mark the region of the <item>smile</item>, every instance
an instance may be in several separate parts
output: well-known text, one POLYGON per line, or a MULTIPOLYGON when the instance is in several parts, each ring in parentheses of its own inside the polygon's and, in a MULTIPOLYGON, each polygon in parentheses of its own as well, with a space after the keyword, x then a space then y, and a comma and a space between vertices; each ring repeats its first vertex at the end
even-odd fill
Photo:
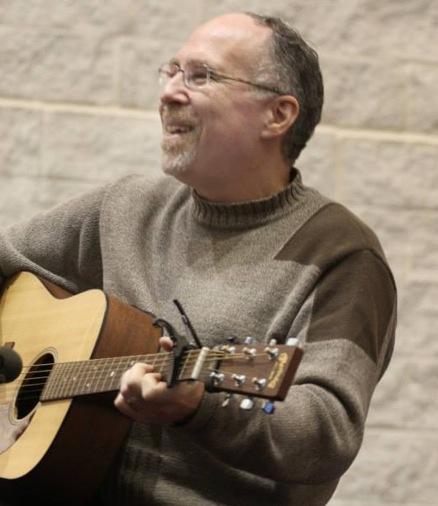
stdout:
POLYGON ((167 125, 165 128, 165 132, 169 134, 184 134, 190 132, 194 130, 194 126, 190 125, 167 125))

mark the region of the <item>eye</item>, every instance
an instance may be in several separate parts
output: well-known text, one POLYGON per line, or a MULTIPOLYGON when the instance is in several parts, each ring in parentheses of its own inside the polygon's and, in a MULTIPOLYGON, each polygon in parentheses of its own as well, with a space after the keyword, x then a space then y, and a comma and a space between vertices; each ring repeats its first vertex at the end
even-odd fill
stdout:
POLYGON ((208 69, 204 66, 194 66, 186 69, 187 78, 190 83, 195 86, 200 86, 205 85, 208 81, 208 69))

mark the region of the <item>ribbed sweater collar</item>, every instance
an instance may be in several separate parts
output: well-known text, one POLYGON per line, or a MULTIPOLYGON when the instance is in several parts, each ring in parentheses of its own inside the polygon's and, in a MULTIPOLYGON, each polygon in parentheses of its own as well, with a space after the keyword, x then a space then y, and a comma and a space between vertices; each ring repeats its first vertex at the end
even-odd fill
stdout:
POLYGON ((309 189, 303 185, 300 173, 297 169, 292 169, 291 174, 292 179, 288 186, 284 188, 281 192, 269 197, 252 201, 248 201, 235 203, 224 203, 207 201, 198 195, 196 191, 192 190, 192 206, 194 218, 203 225, 221 228, 239 228, 254 227, 277 219, 293 211, 303 199, 306 193, 309 189))

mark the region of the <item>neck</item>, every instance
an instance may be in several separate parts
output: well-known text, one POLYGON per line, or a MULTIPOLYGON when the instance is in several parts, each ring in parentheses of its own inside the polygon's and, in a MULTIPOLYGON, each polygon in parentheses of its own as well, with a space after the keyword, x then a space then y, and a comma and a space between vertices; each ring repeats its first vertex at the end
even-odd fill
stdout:
POLYGON ((289 184, 290 176, 290 169, 283 160, 273 163, 258 163, 248 166, 246 169, 242 166, 230 166, 230 168, 225 170, 209 170, 208 179, 199 181, 193 184, 187 183, 204 199, 213 202, 234 203, 258 200, 275 195, 282 191, 289 184))
POLYGON ((207 201, 219 203, 234 203, 254 201, 264 199, 279 193, 287 186, 287 180, 277 184, 272 183, 252 185, 248 184, 244 181, 237 181, 233 184, 215 189, 205 188, 194 188, 198 195, 207 201))
POLYGON ((292 169, 290 183, 280 192, 268 197, 257 200, 234 202, 225 202, 209 201, 199 196, 196 191, 192 192, 193 198, 191 202, 194 219, 207 226, 212 226, 222 228, 249 228, 256 227, 268 221, 272 221, 293 211, 299 205, 305 194, 306 190, 302 183, 300 175, 296 169, 292 169))

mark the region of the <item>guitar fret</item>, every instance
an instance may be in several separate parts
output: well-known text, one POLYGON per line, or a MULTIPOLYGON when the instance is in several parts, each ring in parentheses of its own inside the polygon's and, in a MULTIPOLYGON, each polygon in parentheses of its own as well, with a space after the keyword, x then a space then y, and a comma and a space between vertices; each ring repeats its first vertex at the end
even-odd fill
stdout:
POLYGON ((56 385, 55 392, 55 398, 62 398, 62 392, 68 377, 69 377, 69 373, 70 365, 69 363, 65 363, 60 365, 60 369, 58 377, 58 381, 56 385))
POLYGON ((185 360, 183 365, 180 369, 179 375, 178 377, 179 379, 184 377, 184 373, 186 368, 187 368, 188 364, 190 361, 190 359, 192 351, 188 351, 187 355, 186 356, 186 360, 185 360))
MULTIPOLYGON (((170 360, 170 362, 163 360, 162 360, 158 368, 159 372, 162 374, 165 379, 166 380, 170 373, 170 371, 173 366, 173 360, 170 360)), ((155 361, 154 364, 155 366, 155 361)))
POLYGON ((113 389, 119 389, 120 385, 121 378, 124 372, 129 368, 128 363, 129 358, 122 357, 114 361, 114 365, 112 370, 112 374, 110 383, 113 389))
POLYGON ((67 372, 65 376, 65 380, 63 385, 63 389, 61 389, 61 394, 64 396, 71 397, 73 394, 77 375, 75 374, 76 364, 72 363, 68 363, 67 366, 67 372))
MULTIPOLYGON (((156 354, 151 358, 149 358, 149 361, 156 371, 156 363, 159 356, 160 358, 160 355, 156 354)), ((161 373, 163 372, 161 371, 157 371, 161 373)))
POLYGON ((119 388, 121 375, 124 369, 120 364, 124 360, 118 357, 117 358, 113 358, 105 364, 103 376, 102 388, 105 388, 105 391, 113 390, 117 390, 119 388))
POLYGON ((182 366, 180 369, 178 378, 180 378, 184 377, 184 371, 187 366, 188 361, 189 363, 190 354, 191 352, 189 351, 186 356, 187 360, 185 360, 182 366))
POLYGON ((83 393, 85 388, 87 373, 87 367, 85 362, 79 362, 75 368, 74 385, 76 388, 76 392, 79 393, 83 393))
POLYGON ((50 376, 49 374, 49 379, 46 383, 42 391, 41 396, 40 395, 41 400, 49 399, 51 396, 56 382, 49 380, 52 378, 56 375, 56 371, 55 366, 54 366, 51 371, 50 376))
POLYGON ((84 389, 85 387, 85 392, 89 393, 94 392, 92 393, 99 391, 98 385, 99 383, 99 363, 93 360, 88 363, 87 367, 88 371, 84 381, 85 382, 84 389))
POLYGON ((61 393, 67 376, 69 372, 69 366, 68 362, 63 364, 58 364, 60 365, 56 368, 58 369, 57 381, 54 386, 54 398, 60 398, 62 397, 61 393))
POLYGON ((81 378, 81 382, 82 390, 78 394, 83 393, 85 394, 93 392, 93 394, 96 390, 96 384, 98 376, 97 374, 98 368, 98 364, 94 359, 88 362, 84 362, 84 368, 82 369, 83 373, 81 378))
POLYGON ((103 375, 102 388, 111 388, 111 389, 115 387, 115 383, 118 378, 118 376, 115 369, 115 365, 116 359, 113 357, 109 362, 105 364, 104 368, 105 370, 103 375))
POLYGON ((52 370, 42 394, 41 399, 44 400, 48 400, 60 398, 62 397, 61 393, 62 385, 61 381, 65 376, 67 364, 54 364, 52 370))
POLYGON ((102 370, 105 366, 105 363, 101 364, 94 360, 90 364, 90 375, 91 375, 88 379, 88 384, 87 388, 94 392, 100 392, 102 387, 99 388, 99 382, 103 383, 104 376, 102 374, 102 370))
POLYGON ((71 368, 71 364, 70 363, 66 363, 61 365, 62 374, 63 375, 59 374, 59 380, 57 386, 57 397, 61 399, 63 395, 66 390, 66 388, 70 379, 71 368))
POLYGON ((102 392, 106 391, 106 383, 105 385, 106 377, 106 371, 108 367, 108 360, 102 361, 96 359, 93 363, 93 392, 102 392))

